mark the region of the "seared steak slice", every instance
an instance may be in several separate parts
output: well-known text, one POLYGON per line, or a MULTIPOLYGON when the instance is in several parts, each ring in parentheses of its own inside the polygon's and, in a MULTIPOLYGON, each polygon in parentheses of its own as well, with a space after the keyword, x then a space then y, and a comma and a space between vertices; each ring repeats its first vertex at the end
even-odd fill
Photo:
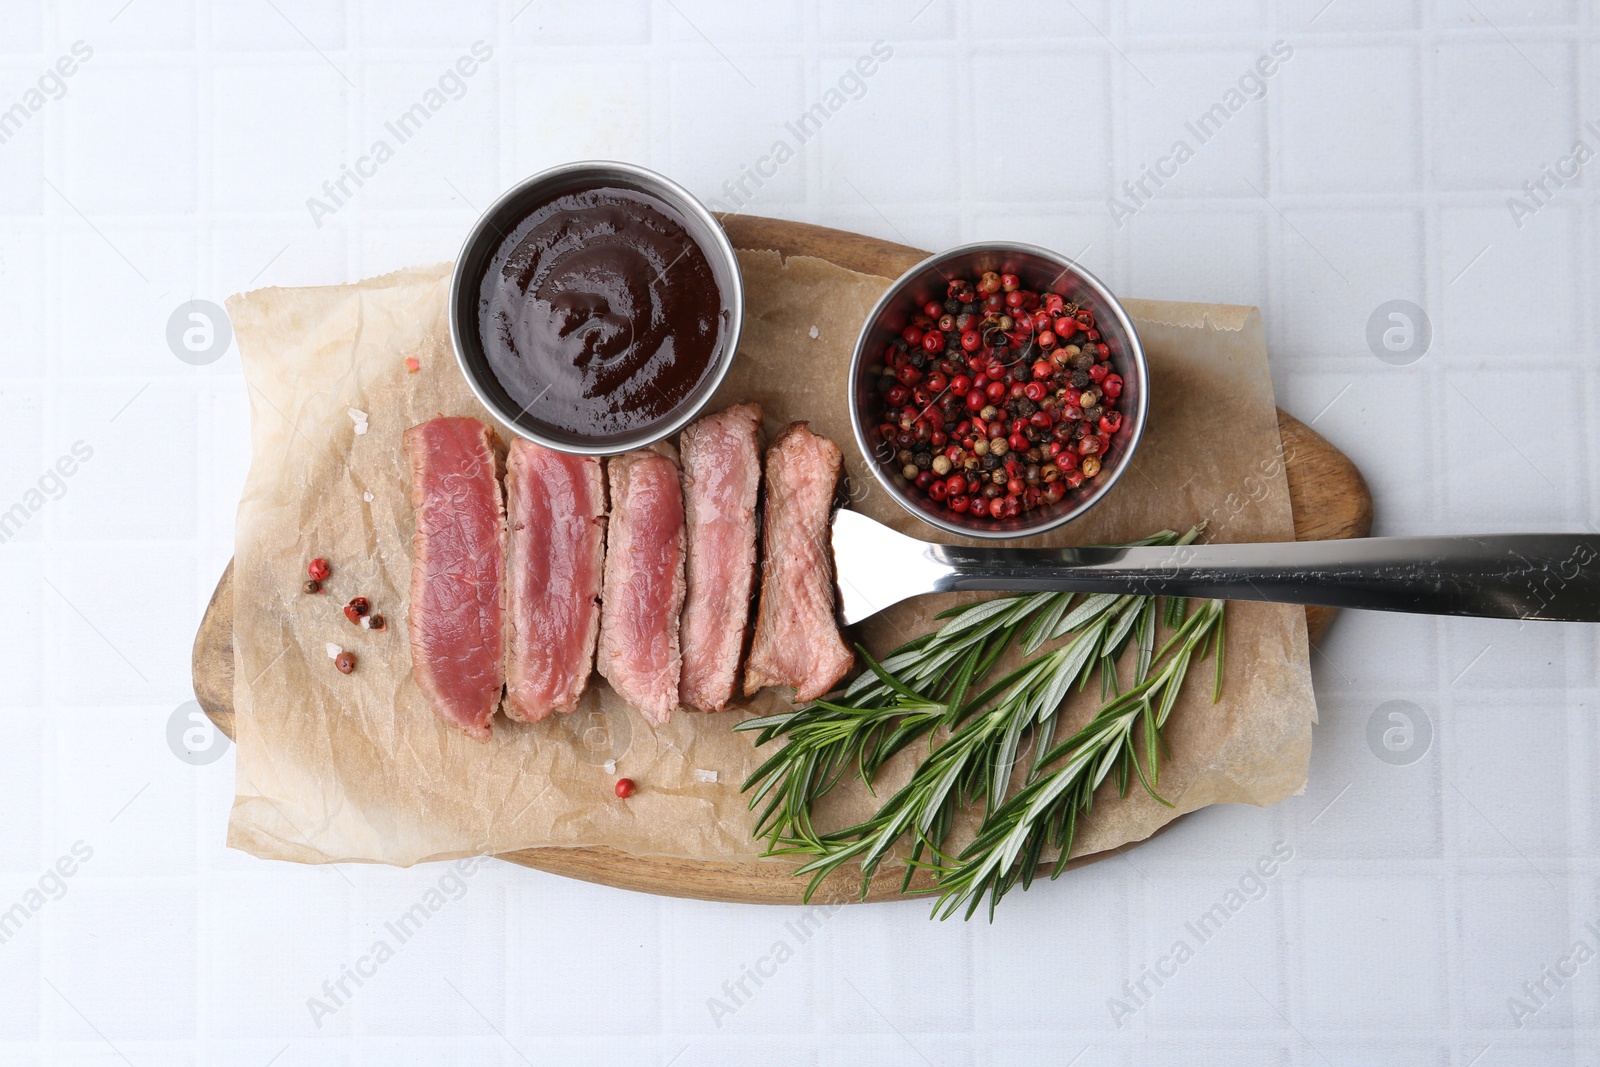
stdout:
POLYGON ((685 595, 684 562, 684 512, 681 479, 676 456, 668 446, 659 445, 654 449, 635 450, 607 461, 612 506, 603 581, 598 668, 615 691, 653 723, 666 723, 677 706, 680 671, 679 617, 685 595))
POLYGON ((681 434, 687 538, 687 596, 681 620, 682 668, 679 699, 685 705, 708 711, 721 711, 733 699, 748 622, 756 559, 757 509, 761 462, 759 441, 762 412, 755 404, 741 404, 699 420, 681 434))
POLYGON ((833 442, 810 432, 806 422, 795 422, 779 435, 767 452, 762 574, 758 616, 743 685, 746 696, 770 685, 794 686, 797 700, 813 700, 826 694, 851 668, 854 656, 842 639, 835 615, 834 571, 829 536, 832 503, 842 464, 841 452, 833 442))
POLYGON ((556 712, 572 712, 587 685, 593 666, 599 623, 606 515, 604 476, 598 459, 564 454, 521 439, 512 442, 507 460, 506 493, 509 532, 508 579, 509 652, 507 659, 507 716, 520 721, 537 722, 556 712))
POLYGON ((442 416, 406 430, 403 440, 412 466, 412 501, 415 512, 414 561, 408 615, 414 678, 436 716, 479 741, 487 741, 504 680, 504 620, 503 597, 505 519, 498 470, 500 445, 491 428, 474 419, 442 416))

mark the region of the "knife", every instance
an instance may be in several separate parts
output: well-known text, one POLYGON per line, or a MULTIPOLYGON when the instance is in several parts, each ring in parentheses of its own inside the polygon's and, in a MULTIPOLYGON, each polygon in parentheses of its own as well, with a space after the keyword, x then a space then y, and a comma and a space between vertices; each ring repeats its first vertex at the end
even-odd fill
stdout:
POLYGON ((1600 623, 1600 536, 1581 534, 1521 534, 1369 538, 1277 543, 1213 544, 1162 547, 982 548, 929 543, 904 535, 857 512, 842 509, 833 520, 832 541, 841 613, 847 625, 861 621, 901 601, 927 593, 973 591, 1112 593, 1240 600, 1458 616, 1600 623))

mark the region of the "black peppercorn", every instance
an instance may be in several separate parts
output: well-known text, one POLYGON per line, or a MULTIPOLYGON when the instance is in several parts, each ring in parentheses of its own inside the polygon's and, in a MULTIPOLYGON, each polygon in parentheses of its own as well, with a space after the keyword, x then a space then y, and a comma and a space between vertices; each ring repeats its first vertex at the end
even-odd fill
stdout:
POLYGON ((920 470, 929 470, 932 465, 932 457, 929 452, 923 451, 915 453, 912 463, 920 470))
POLYGON ((1013 405, 1014 410, 1017 416, 1027 418, 1036 412, 1037 408, 1036 404, 1024 396, 1015 401, 1013 405))
POLYGON ((1086 371, 1092 368, 1095 362, 1094 356, 1088 352, 1081 351, 1075 356, 1071 358, 1070 365, 1075 370, 1086 371))
POLYGON ((1086 371, 1076 370, 1070 376, 1069 382, 1072 387, 1080 390, 1088 386, 1091 380, 1090 377, 1086 371))
POLYGON ((991 453, 982 457, 982 468, 988 471, 993 471, 1002 466, 1003 462, 1002 458, 996 455, 991 453))

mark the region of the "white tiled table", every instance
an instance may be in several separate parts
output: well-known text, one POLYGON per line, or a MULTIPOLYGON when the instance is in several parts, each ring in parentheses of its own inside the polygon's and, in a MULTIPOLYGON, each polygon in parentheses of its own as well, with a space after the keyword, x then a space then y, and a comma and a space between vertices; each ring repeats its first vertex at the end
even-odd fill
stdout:
POLYGON ((796 1063, 1593 1064, 1600 1045, 1600 958, 1535 998, 1523 989, 1583 942, 1600 949, 1597 629, 1349 615, 1314 659, 1322 717, 1307 794, 1272 810, 1212 808, 1137 852, 1008 900, 995 924, 930 923, 921 904, 846 908, 800 944, 792 912, 641 897, 493 864, 320 1027, 306 1005, 442 872, 272 865, 222 849, 233 758, 191 767, 168 750, 167 719, 189 696, 189 639, 231 547, 234 508, 247 462, 247 404, 235 352, 199 369, 177 360, 164 339, 175 306, 266 284, 334 283, 450 256, 476 210, 517 177, 571 157, 621 157, 659 168, 716 198, 879 39, 894 53, 745 207, 932 247, 978 238, 1019 237, 1078 255, 1127 295, 1260 304, 1280 401, 1358 460, 1373 487, 1382 534, 1584 527, 1597 517, 1597 161, 1518 226, 1506 199, 1600 130, 1600 22, 1581 0, 1344 0, 958 5, 949 0, 780 6, 675 0, 422 4, 107 0, 43 7, 17 0, 0 17, 0 108, 25 102, 0 151, 0 505, 42 503, 0 549, 0 910, 23 902, 25 918, 0 946, 0 1061, 7 1064, 796 1063), (480 39, 494 56, 322 226, 305 206, 480 39), (1134 217, 1115 225, 1105 200, 1152 165, 1279 40, 1294 52, 1134 217), (1365 341, 1369 314, 1391 299, 1414 300, 1432 318, 1432 349, 1408 367, 1380 362, 1365 341), (1432 738, 1409 765, 1379 760, 1368 721, 1388 701, 1408 701, 1432 738), (1293 857, 1204 945, 1185 931, 1276 845, 1293 857), (720 1027, 707 1005, 783 937, 795 955, 720 1027), (1200 947, 1133 1012, 1112 1005, 1183 937, 1200 947), (81 39, 93 56, 28 108, 26 91, 81 39), (26 494, 77 441, 93 455, 37 501, 26 494), (44 874, 79 841, 93 856, 60 882, 44 874), (1548 1002, 1517 1026, 1509 999, 1548 1002))

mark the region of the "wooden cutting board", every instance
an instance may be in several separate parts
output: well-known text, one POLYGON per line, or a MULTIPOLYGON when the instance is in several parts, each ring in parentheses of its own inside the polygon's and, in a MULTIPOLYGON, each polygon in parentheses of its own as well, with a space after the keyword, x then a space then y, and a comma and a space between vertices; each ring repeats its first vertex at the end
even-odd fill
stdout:
MULTIPOLYGON (((543 871, 626 889, 674 896, 747 903, 800 904, 804 881, 792 876, 793 863, 782 860, 712 862, 630 855, 606 847, 526 849, 501 855, 503 859, 543 871)), ((1363 476, 1350 460, 1303 423, 1279 410, 1296 536, 1301 541, 1367 536, 1371 529, 1372 501, 1363 476)), ((722 220, 735 247, 746 250, 775 249, 784 256, 815 256, 855 271, 894 278, 925 257, 926 252, 861 235, 800 223, 746 216, 728 216, 722 220)), ((192 659, 195 696, 212 721, 231 738, 233 734, 233 591, 231 562, 215 589, 196 636, 192 659)), ((820 890, 814 901, 841 902, 858 900, 859 877, 834 879, 820 890)), ((885 871, 874 881, 868 900, 899 899, 899 871, 885 871)), ((1321 637, 1334 615, 1332 608, 1307 608, 1309 634, 1314 645, 1321 637)), ((1112 854, 1104 853, 1075 860, 1074 866, 1112 854)))

